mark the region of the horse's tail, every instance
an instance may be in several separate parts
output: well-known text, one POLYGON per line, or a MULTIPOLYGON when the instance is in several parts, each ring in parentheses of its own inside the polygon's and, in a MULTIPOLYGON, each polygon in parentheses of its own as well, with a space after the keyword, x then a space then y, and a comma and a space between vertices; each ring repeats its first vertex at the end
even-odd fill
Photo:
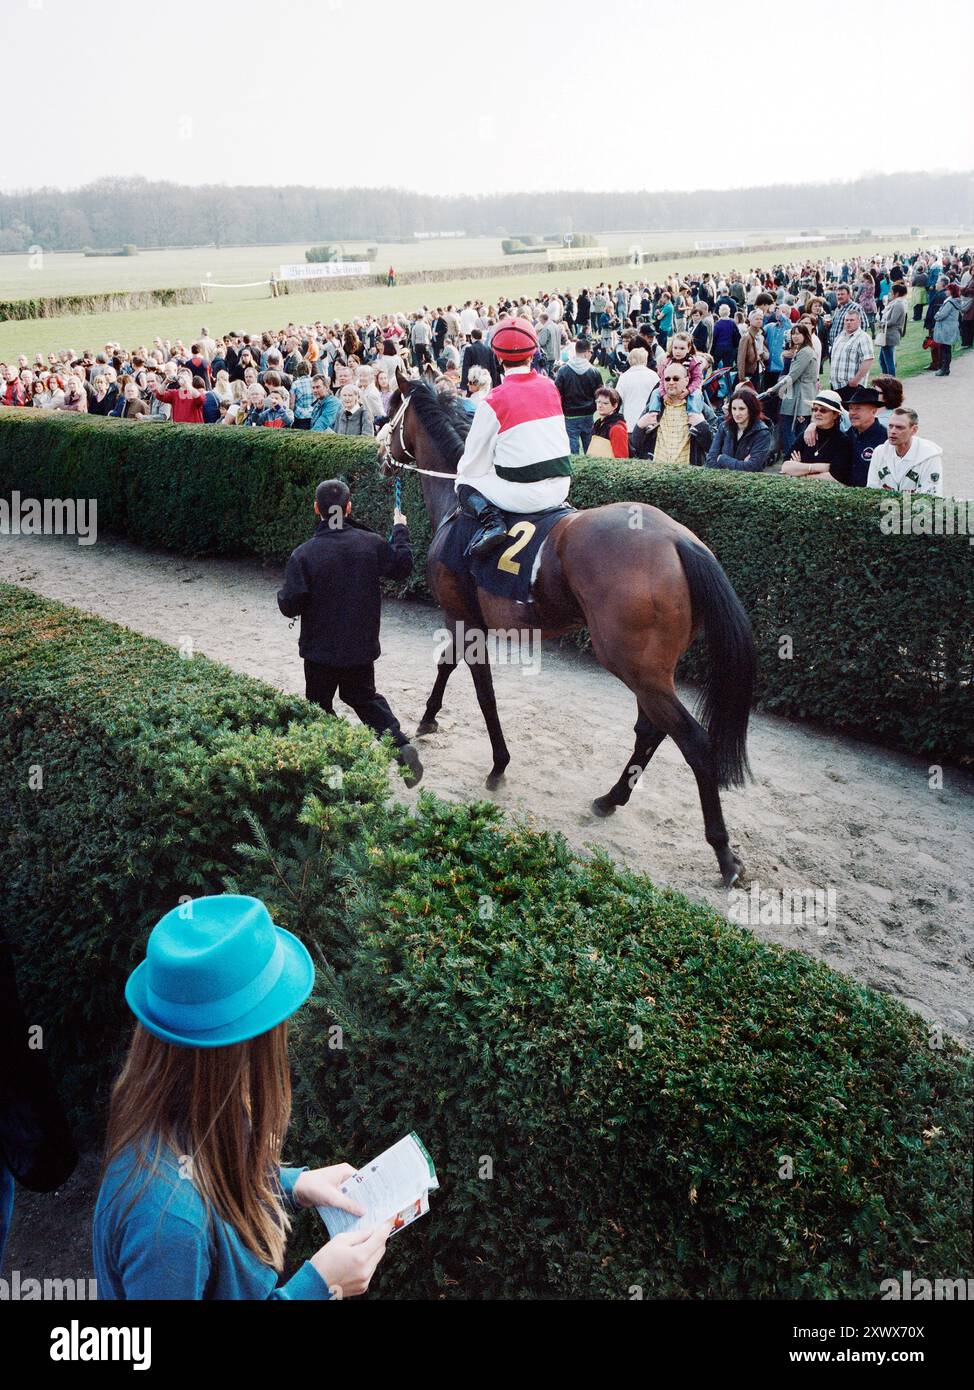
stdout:
POLYGON ((694 624, 702 624, 708 645, 709 667, 703 686, 699 715, 710 736, 716 758, 719 787, 741 786, 750 774, 746 749, 747 728, 756 675, 756 648, 749 620, 727 576, 713 554, 698 542, 681 536, 675 543, 689 587, 694 624))

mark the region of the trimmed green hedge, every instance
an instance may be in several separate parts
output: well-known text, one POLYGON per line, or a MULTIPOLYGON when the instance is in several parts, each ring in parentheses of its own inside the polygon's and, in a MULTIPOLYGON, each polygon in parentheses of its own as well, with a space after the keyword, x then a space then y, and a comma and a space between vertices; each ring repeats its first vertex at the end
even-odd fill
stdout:
MULTIPOLYGON (((766 710, 821 722, 938 760, 969 762, 974 756, 971 684, 974 677, 974 585, 971 581, 971 551, 967 536, 898 536, 881 534, 879 494, 868 490, 818 487, 779 477, 579 459, 571 499, 582 508, 624 499, 656 504, 697 533, 719 557, 750 616, 759 648, 758 697, 766 710)), ((379 530, 391 525, 392 485, 379 476, 372 442, 306 433, 143 424, 0 410, 0 495, 98 498, 100 526, 146 544, 199 554, 246 552, 280 562, 310 533, 312 488, 322 477, 342 473, 352 485, 356 512, 379 530)), ((428 596, 423 575, 430 530, 415 474, 405 475, 403 496, 417 555, 412 578, 398 591, 428 596)), ((698 679, 704 654, 700 643, 689 652, 682 674, 698 679)))
POLYGON ((46 1024, 55 1063, 77 1105, 89 1085, 105 1084, 107 1059, 117 1051, 118 981, 131 966, 148 929, 181 895, 213 891, 233 863, 246 809, 259 812, 272 833, 290 827, 303 798, 320 777, 343 768, 346 806, 381 795, 385 776, 364 730, 324 719, 313 705, 242 677, 202 658, 182 659, 175 650, 0 584, 0 857, 12 936, 20 941, 19 979, 46 1024), (43 787, 30 787, 30 768, 40 769, 43 787))
MULTIPOLYGON (((505 820, 492 804, 448 805, 424 794, 415 813, 386 799, 386 754, 344 721, 325 721, 300 700, 8 585, 0 589, 0 865, 30 1018, 44 1024, 51 1057, 73 1104, 94 1111, 129 1031, 121 987, 152 921, 183 895, 230 887, 264 896, 277 920, 304 937, 320 965, 315 994, 293 1023, 295 1103, 288 1158, 361 1161, 415 1127, 433 1153, 442 1185, 428 1218, 390 1249, 376 1291, 399 1297, 615 1298, 648 1297, 878 1297, 880 1280, 909 1267, 916 1277, 960 1277, 970 1259, 970 1056, 951 1043, 932 1051, 921 1019, 798 952, 759 944, 749 932, 598 857, 583 863, 560 839, 505 820), (248 809, 263 825, 236 850, 248 809), (28 790, 31 766, 44 768, 44 788, 28 790), (344 769, 340 787, 325 765, 344 769)), ((309 1213, 293 1252, 321 1242, 323 1229, 309 1213)))
MULTIPOLYGON (((53 296, 8 301, 0 299, 0 322, 42 319, 73 315, 129 311, 201 302, 202 294, 199 286, 147 290, 107 291, 94 293, 53 296)), ((91 252, 90 255, 113 256, 135 254, 125 250, 112 252, 91 252)))

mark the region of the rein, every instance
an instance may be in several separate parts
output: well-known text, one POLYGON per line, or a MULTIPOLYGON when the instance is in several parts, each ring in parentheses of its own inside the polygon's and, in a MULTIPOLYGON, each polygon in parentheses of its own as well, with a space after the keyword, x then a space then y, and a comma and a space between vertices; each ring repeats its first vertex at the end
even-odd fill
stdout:
POLYGON ((407 469, 422 475, 453 480, 455 481, 457 476, 455 473, 451 473, 420 468, 414 464, 403 462, 393 459, 391 464, 400 469, 407 469))

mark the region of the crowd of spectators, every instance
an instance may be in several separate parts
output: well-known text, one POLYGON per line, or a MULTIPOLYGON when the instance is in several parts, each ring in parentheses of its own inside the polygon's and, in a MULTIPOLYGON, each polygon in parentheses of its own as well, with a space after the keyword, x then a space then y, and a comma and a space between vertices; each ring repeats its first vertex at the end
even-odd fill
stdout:
MULTIPOLYGON (((903 425, 903 386, 896 376, 896 352, 914 323, 932 357, 928 369, 946 378, 956 347, 970 348, 974 334, 973 252, 951 248, 837 261, 831 258, 723 274, 708 271, 655 283, 639 279, 485 303, 470 299, 463 304, 284 327, 260 333, 230 332, 214 339, 205 326, 190 344, 156 338, 150 347, 106 343, 100 352, 65 350, 0 366, 0 405, 120 417, 151 425, 169 421, 228 427, 288 428, 370 437, 387 420, 398 369, 428 373, 442 393, 458 398, 468 411, 500 380, 501 368, 489 345, 498 324, 515 315, 533 321, 539 342, 534 366, 556 380, 573 451, 757 472, 777 463, 788 476, 875 486, 874 452, 891 446, 893 416, 903 425)), ((917 437, 917 420, 906 409, 911 463, 937 449, 917 437)), ((938 463, 923 470, 924 491, 943 484, 938 463)), ((883 487, 901 470, 886 468, 883 487)))

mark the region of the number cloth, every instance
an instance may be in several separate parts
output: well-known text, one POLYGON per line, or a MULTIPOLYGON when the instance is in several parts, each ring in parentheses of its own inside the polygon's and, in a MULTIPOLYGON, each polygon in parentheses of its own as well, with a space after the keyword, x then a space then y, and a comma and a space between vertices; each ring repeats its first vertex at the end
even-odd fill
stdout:
POLYGON ((531 582, 540 561, 541 548, 553 526, 567 515, 574 515, 574 509, 563 504, 541 513, 504 513, 504 522, 511 534, 509 540, 493 552, 478 558, 464 557, 464 550, 480 524, 474 519, 461 512, 443 522, 447 530, 443 552, 438 557, 445 566, 458 575, 472 576, 477 585, 488 593, 526 605, 530 600, 531 582))

